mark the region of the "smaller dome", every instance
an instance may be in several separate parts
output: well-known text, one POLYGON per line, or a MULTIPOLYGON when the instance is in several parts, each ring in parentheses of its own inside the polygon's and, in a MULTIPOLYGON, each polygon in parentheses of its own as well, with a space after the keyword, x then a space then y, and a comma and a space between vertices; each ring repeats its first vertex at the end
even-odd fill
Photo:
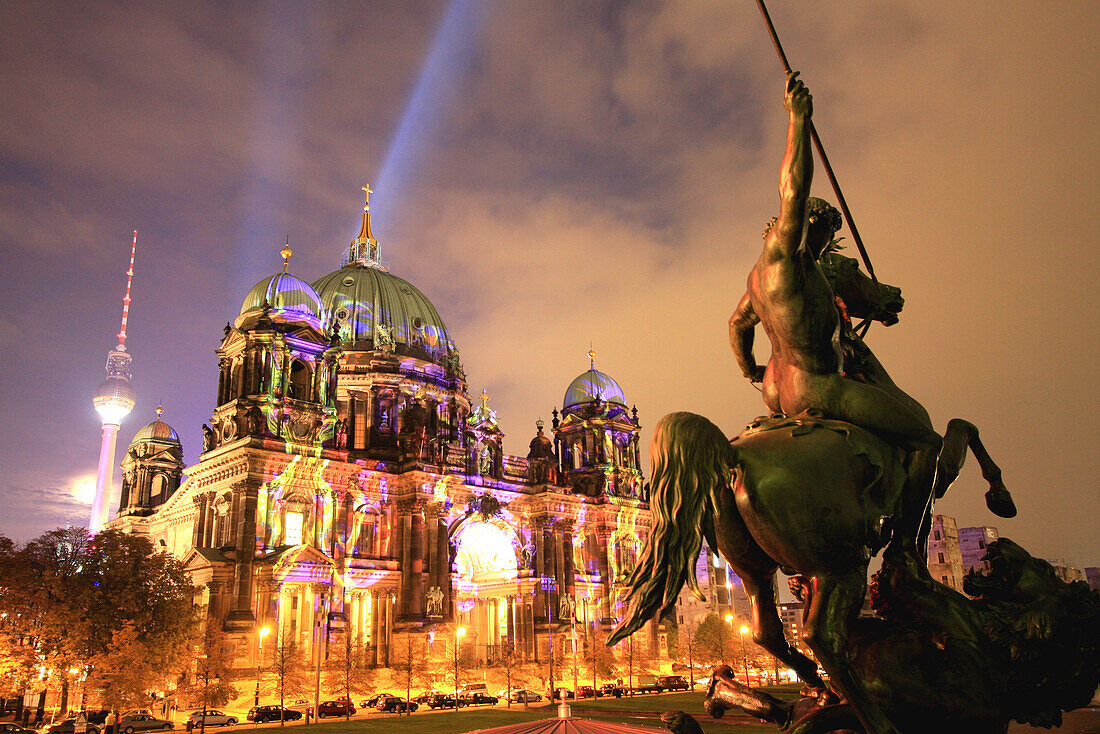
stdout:
POLYGON ((272 319, 276 321, 289 322, 305 322, 314 327, 319 329, 322 322, 323 307, 319 296, 309 284, 286 272, 281 272, 262 280, 251 289, 245 297, 240 310, 240 316, 258 314, 263 311, 265 303, 269 306, 272 319))
POLYGON ((148 424, 136 433, 130 445, 155 440, 159 442, 167 442, 179 444, 180 440, 176 431, 170 425, 158 419, 148 424))
POLYGON ((573 380, 566 391, 563 403, 563 411, 587 403, 598 401, 617 404, 626 407, 625 397, 621 388, 615 380, 603 372, 596 370, 594 366, 573 380))

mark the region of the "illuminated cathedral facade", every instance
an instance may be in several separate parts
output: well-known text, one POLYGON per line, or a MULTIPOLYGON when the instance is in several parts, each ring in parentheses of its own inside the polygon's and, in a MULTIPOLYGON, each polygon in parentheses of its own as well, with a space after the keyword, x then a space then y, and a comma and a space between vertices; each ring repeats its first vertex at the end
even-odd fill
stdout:
MULTIPOLYGON (((618 384, 593 363, 567 387, 560 413, 555 408, 548 434, 540 419, 526 457, 503 454, 501 430, 486 395, 470 398, 460 355, 435 307, 418 289, 382 266, 370 223, 369 190, 360 232, 348 247, 343 266, 310 284, 288 273, 289 247, 283 251, 283 268, 251 288, 216 350, 219 379, 210 424, 203 426, 203 451, 197 464, 184 470, 179 436, 159 418, 138 432, 124 459, 121 503, 113 527, 149 536, 155 544, 183 559, 200 591, 207 618, 252 650, 255 630, 267 625, 276 639, 292 639, 310 651, 318 640, 347 636, 366 665, 389 666, 400 635, 429 632, 441 623, 461 626, 476 658, 489 664, 507 649, 524 662, 546 658, 551 634, 583 625, 606 630, 620 617, 624 580, 648 534, 649 518, 638 450, 639 422, 618 384)), ((653 656, 664 657, 663 634, 654 622, 639 636, 653 656)))

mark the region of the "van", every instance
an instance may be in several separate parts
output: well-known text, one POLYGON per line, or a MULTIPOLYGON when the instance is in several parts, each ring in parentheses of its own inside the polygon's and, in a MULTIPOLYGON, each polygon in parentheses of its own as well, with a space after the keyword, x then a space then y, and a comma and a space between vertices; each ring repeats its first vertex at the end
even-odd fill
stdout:
POLYGON ((459 692, 459 696, 464 696, 475 693, 489 694, 485 683, 474 683, 462 687, 459 692))

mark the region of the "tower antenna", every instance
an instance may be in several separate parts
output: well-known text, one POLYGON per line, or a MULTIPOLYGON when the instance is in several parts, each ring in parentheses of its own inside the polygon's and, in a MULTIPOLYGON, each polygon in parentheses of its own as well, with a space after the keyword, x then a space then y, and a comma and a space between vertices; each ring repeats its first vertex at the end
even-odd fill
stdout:
POLYGON ((132 244, 131 255, 127 272, 127 281, 126 292, 123 301, 123 308, 121 324, 121 328, 118 337, 118 350, 124 351, 127 332, 128 311, 131 301, 131 288, 136 250, 137 230, 134 230, 132 244))

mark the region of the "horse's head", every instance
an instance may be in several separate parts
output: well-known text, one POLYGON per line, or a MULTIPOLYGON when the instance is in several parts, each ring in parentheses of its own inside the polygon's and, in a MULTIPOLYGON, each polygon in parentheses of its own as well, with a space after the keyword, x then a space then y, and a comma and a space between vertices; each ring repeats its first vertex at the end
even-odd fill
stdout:
POLYGON ((823 271, 834 292, 843 302, 849 317, 855 319, 869 318, 888 326, 898 322, 898 315, 905 304, 900 288, 876 282, 861 271, 857 261, 836 252, 826 252, 819 260, 823 271))

